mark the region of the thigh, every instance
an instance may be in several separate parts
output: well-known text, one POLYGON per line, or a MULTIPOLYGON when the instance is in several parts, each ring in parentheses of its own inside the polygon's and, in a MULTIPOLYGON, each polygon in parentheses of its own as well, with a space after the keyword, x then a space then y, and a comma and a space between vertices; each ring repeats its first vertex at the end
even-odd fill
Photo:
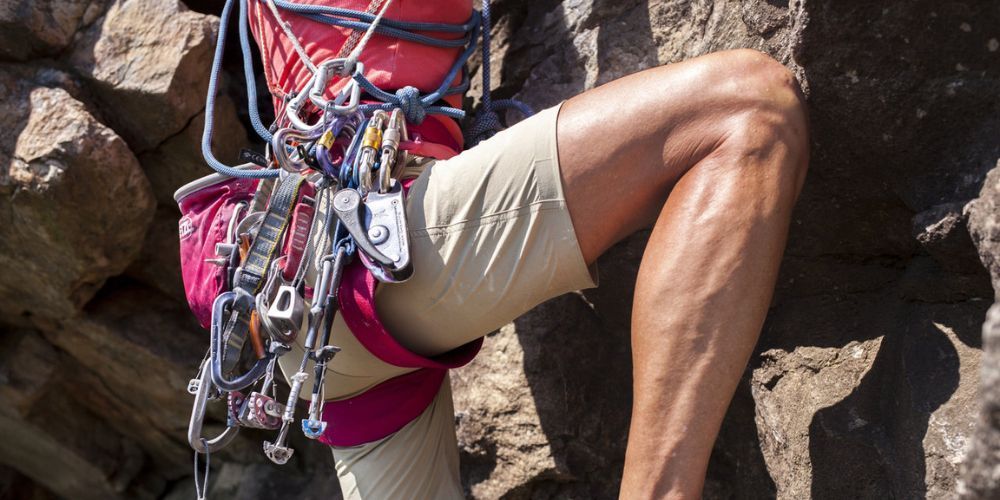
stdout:
POLYGON ((594 285, 579 248, 561 184, 556 143, 556 118, 560 108, 547 109, 452 159, 433 164, 413 183, 406 203, 415 273, 406 283, 381 285, 375 302, 380 317, 400 343, 421 355, 437 355, 491 332, 550 297, 594 285))

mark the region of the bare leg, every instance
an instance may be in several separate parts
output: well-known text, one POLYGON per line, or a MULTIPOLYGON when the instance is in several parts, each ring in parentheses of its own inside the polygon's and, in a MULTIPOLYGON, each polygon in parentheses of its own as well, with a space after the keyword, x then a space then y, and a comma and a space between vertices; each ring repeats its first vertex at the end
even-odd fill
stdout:
POLYGON ((632 329, 634 400, 621 497, 629 499, 658 497, 699 498, 709 455, 723 417, 758 337, 770 300, 786 238, 791 211, 804 178, 808 153, 805 112, 793 78, 781 65, 755 51, 741 50, 711 55, 629 76, 574 98, 564 105, 558 123, 559 154, 568 205, 588 264, 622 238, 652 223, 654 228, 641 263, 633 308, 632 329))

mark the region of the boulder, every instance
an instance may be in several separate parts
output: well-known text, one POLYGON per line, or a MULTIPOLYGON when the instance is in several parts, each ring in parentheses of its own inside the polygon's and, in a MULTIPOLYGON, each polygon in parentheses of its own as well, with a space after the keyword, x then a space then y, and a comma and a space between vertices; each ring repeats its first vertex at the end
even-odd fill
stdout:
MULTIPOLYGON (((976 431, 971 440, 967 459, 963 466, 963 476, 958 488, 961 498, 976 499, 986 499, 1000 497, 1000 422, 1000 304, 990 310, 983 328, 983 361, 981 371, 981 388, 982 394, 976 431)), ((997 167, 989 173, 979 197, 967 206, 970 232, 979 252, 980 257, 992 276, 994 288, 1000 291, 1000 162, 997 167)))
POLYGON ((977 332, 983 306, 965 304, 958 306, 894 303, 880 303, 876 309, 858 302, 836 306, 821 304, 827 314, 802 300, 795 315, 772 318, 771 331, 800 328, 800 314, 811 314, 816 329, 835 327, 829 320, 848 311, 858 316, 859 330, 869 339, 822 345, 797 345, 790 351, 779 349, 763 351, 759 367, 753 370, 751 385, 762 452, 779 498, 821 497, 844 498, 926 497, 941 498, 955 490, 959 466, 975 421, 968 409, 977 403, 979 355, 977 332))
POLYGON ((203 107, 219 18, 190 11, 178 0, 126 0, 112 4, 103 17, 81 33, 68 58, 70 63, 91 85, 110 124, 138 153, 150 150, 168 138, 181 132, 203 107))
POLYGON ((126 271, 127 275, 180 303, 185 303, 186 299, 181 275, 178 233, 179 212, 176 208, 159 206, 146 235, 142 250, 137 258, 126 271))
POLYGON ((140 444, 160 475, 172 479, 190 473, 190 455, 185 438, 192 397, 186 391, 189 380, 194 377, 207 345, 207 332, 202 331, 185 304, 171 299, 154 290, 137 284, 125 278, 119 278, 106 285, 87 307, 86 314, 45 326, 44 338, 71 357, 81 368, 76 385, 81 403, 93 408, 123 436, 140 444))
POLYGON ((631 394, 628 389, 630 368, 627 332, 603 333, 594 313, 582 295, 571 294, 553 300, 487 338, 484 351, 471 365, 452 372, 461 461, 466 488, 473 498, 615 498, 622 469, 631 394))
POLYGON ((23 77, 25 72, 20 68, 0 67, 0 93, 6 97, 0 104, 0 119, 6 132, 0 140, 0 163, 7 166, 0 174, 0 213, 6 223, 0 226, 0 263, 6 270, 0 281, 0 314, 11 319, 29 316, 70 317, 84 305, 108 277, 121 273, 137 255, 152 217, 154 204, 149 185, 135 157, 121 138, 101 123, 64 89, 43 86, 23 77), (109 210, 109 205, 126 209, 109 210))

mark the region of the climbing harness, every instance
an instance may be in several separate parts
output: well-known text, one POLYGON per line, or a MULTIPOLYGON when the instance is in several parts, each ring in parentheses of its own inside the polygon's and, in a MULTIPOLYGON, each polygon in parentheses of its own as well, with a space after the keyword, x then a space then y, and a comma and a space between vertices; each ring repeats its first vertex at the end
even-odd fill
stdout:
MULTIPOLYGON (((206 163, 218 173, 183 186, 175 195, 183 215, 180 224, 182 270, 189 303, 200 323, 211 331, 208 351, 188 389, 194 398, 187 440, 195 452, 197 497, 201 499, 208 484, 208 456, 230 443, 242 427, 278 431, 275 439, 263 442, 263 453, 275 463, 285 464, 295 452, 288 444, 289 433, 297 422, 306 437, 319 440, 326 431, 323 391, 327 366, 340 349, 330 343, 334 316, 342 313, 349 327, 356 322, 354 310, 340 312, 342 290, 365 285, 362 296, 369 296, 374 288, 372 281, 343 280, 348 269, 359 269, 383 284, 406 281, 413 273, 405 208, 406 186, 402 177, 413 147, 407 124, 419 125, 429 113, 462 120, 466 112, 440 103, 445 97, 464 93, 469 86, 466 64, 482 35, 483 108, 467 130, 471 144, 490 136, 501 127, 498 110, 515 109, 528 116, 532 111, 519 102, 489 98, 489 1, 462 24, 411 22, 384 17, 394 0, 372 0, 367 12, 278 0, 228 0, 223 9, 208 88, 202 149, 206 163), (229 21, 236 4, 251 125, 268 147, 256 162, 232 167, 217 160, 211 151, 216 93, 229 21), (264 127, 259 114, 248 36, 248 4, 257 1, 269 11, 311 75, 302 86, 285 97, 273 128, 264 127), (378 89, 365 75, 364 50, 374 33, 428 45, 462 50, 438 87, 427 95, 408 85, 391 93, 378 89), (336 58, 313 62, 283 16, 292 15, 353 31, 336 58), (304 349, 295 373, 288 376, 289 393, 282 398, 275 392, 277 359, 290 352, 304 331, 304 349), (207 406, 213 400, 225 405, 226 429, 212 438, 202 436, 207 406), (305 416, 297 416, 297 404, 308 380, 311 362, 312 382, 305 416), (204 470, 199 471, 198 454, 205 454, 204 470)), ((370 302, 361 309, 373 311, 370 302)))

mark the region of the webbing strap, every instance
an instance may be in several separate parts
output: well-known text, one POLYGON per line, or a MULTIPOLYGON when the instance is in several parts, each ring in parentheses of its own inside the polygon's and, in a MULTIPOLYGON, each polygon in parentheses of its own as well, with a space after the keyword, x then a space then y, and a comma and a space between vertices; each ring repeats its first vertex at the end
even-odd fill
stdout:
POLYGON ((235 287, 253 296, 260 290, 279 245, 282 236, 289 223, 294 205, 298 197, 305 178, 298 174, 291 174, 284 179, 273 193, 263 220, 242 267, 235 287))
POLYGON ((289 174, 274 190, 269 201, 267 210, 257 234, 237 275, 234 290, 237 296, 232 305, 233 311, 224 328, 224 342, 226 346, 223 358, 222 371, 227 373, 235 368, 249 332, 250 308, 255 303, 252 299, 264 284, 267 272, 276 254, 283 234, 290 222, 291 216, 305 178, 298 174, 289 174))

